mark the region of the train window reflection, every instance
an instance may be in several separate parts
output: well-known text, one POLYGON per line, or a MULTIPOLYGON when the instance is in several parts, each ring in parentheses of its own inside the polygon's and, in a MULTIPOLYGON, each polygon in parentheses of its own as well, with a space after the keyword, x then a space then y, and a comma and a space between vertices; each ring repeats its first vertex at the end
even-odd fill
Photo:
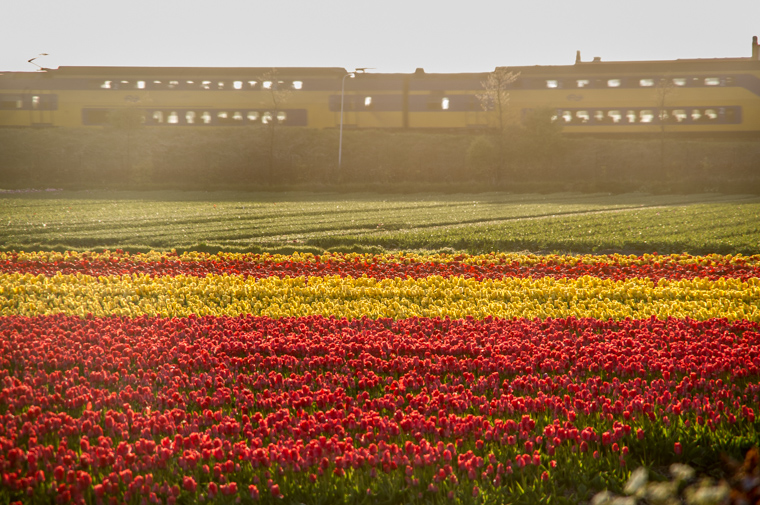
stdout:
POLYGON ((705 85, 710 86, 716 86, 720 85, 720 78, 714 77, 709 77, 704 79, 704 81, 705 85))
POLYGON ((558 80, 547 80, 546 83, 547 88, 558 88, 559 86, 558 80))
POLYGON ((272 81, 264 81, 262 84, 263 88, 266 89, 272 89, 273 83, 272 81))
POLYGON ((195 123, 196 113, 193 111, 187 111, 185 115, 185 120, 187 124, 193 124, 195 123))
POLYGON ((259 112, 257 111, 249 111, 247 114, 247 118, 249 122, 257 122, 259 119, 259 112))
POLYGON ((201 86, 202 89, 206 90, 210 90, 211 88, 211 81, 202 81, 201 86))
POLYGON ((269 124, 272 120, 273 116, 271 112, 266 112, 262 115, 261 122, 264 124, 269 124))
POLYGON ((681 109, 676 109, 672 111, 671 116, 671 121, 680 122, 682 122, 686 120, 688 116, 685 110, 681 109))
POLYGON ((145 89, 146 85, 146 82, 142 80, 138 81, 137 81, 136 85, 137 89, 145 89))
POLYGON ((253 81, 248 81, 248 84, 251 89, 256 89, 258 86, 258 81, 252 80, 253 81))
POLYGON ((238 90, 242 89, 243 85, 243 82, 241 81, 234 81, 233 86, 234 89, 238 90))
POLYGON ((608 118, 614 123, 620 123, 622 120, 623 115, 622 115, 621 111, 617 110, 609 110, 607 114, 608 118))
POLYGON ((100 86, 100 88, 105 89, 111 89, 112 85, 112 81, 108 80, 105 80, 100 86))
POLYGON ((298 80, 294 81, 293 81, 292 85, 293 89, 300 90, 303 88, 303 82, 298 80))
POLYGON ((704 113, 704 117, 705 117, 709 120, 716 120, 718 117, 717 111, 714 109, 706 109, 704 113))
POLYGON ((179 85, 179 81, 174 80, 170 80, 172 81, 169 81, 168 86, 169 89, 174 89, 178 87, 179 85))
POLYGON ((211 114, 207 111, 205 111, 201 114, 201 118, 204 124, 210 124, 212 119, 212 118, 211 114))
POLYGON ((675 86, 685 86, 686 84, 686 78, 673 78, 672 81, 675 86))
POLYGON ((444 110, 448 110, 450 105, 450 100, 448 97, 444 97, 441 101, 441 109, 444 110))
POLYGON ((693 109, 691 113, 691 119, 694 121, 700 121, 702 117, 702 112, 698 109, 693 109))
POLYGON ((563 111, 562 114, 562 119, 567 123, 571 122, 573 118, 572 112, 570 111, 563 111))
POLYGON ((217 88, 221 90, 225 88, 225 83, 223 81, 219 81, 217 84, 217 88))
POLYGON ((576 84, 579 89, 580 88, 588 87, 590 85, 590 81, 587 79, 580 79, 576 81, 576 84))
POLYGON ((154 111, 152 117, 155 122, 159 123, 163 123, 163 115, 162 111, 154 111))
POLYGON ((644 79, 640 79, 639 84, 643 87, 650 87, 654 86, 654 79, 648 78, 644 79))
POLYGON ((607 84, 608 87, 620 87, 621 85, 621 80, 619 79, 608 79, 607 84))
POLYGON ((626 117, 628 122, 631 123, 636 123, 637 121, 637 116, 636 112, 632 110, 628 110, 626 113, 626 117))
POLYGON ((590 118, 588 111, 581 110, 576 112, 573 122, 582 124, 588 122, 590 118))
POLYGON ((279 111, 277 114, 277 120, 280 122, 284 122, 287 118, 287 113, 284 111, 279 111))
POLYGON ((641 124, 642 123, 649 123, 653 122, 654 118, 654 112, 651 110, 641 110, 639 115, 641 124))
POLYGON ((238 122, 242 122, 243 120, 243 114, 239 111, 235 111, 232 117, 233 121, 238 122))
POLYGON ((371 108, 372 106, 372 98, 371 96, 367 96, 364 100, 364 104, 365 108, 371 108))
POLYGON ((176 111, 173 111, 168 114, 167 119, 167 123, 172 124, 178 124, 179 122, 179 117, 176 111))

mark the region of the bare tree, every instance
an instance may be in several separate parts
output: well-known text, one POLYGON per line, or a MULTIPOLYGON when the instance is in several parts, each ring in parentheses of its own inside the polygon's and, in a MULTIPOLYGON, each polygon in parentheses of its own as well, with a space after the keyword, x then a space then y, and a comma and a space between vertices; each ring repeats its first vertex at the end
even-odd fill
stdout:
POLYGON ((262 88, 268 92, 269 102, 269 111, 264 113, 262 119, 269 117, 266 123, 269 131, 268 168, 269 181, 272 182, 274 178, 274 169, 276 150, 276 134, 277 128, 281 120, 282 105, 290 98, 292 91, 285 82, 279 79, 277 69, 273 68, 261 76, 262 88))
POLYGON ((655 87, 655 104, 659 121, 660 137, 660 167, 663 174, 670 175, 666 165, 665 153, 666 141, 666 132, 668 124, 677 119, 672 116, 672 112, 669 114, 667 109, 673 97, 677 91, 672 78, 667 74, 660 78, 655 87))
POLYGON ((506 67, 497 67, 494 71, 488 74, 486 80, 480 82, 484 92, 476 95, 480 103, 482 109, 487 112, 494 111, 497 117, 498 133, 497 143, 498 147, 498 162, 495 166, 494 181, 496 183, 500 182, 501 174, 506 164, 506 133, 507 117, 509 109, 510 92, 509 94, 510 85, 516 81, 521 73, 509 71, 506 67))
POLYGON ((508 71, 506 67, 497 67, 493 72, 489 73, 486 80, 480 82, 484 90, 482 94, 477 94, 477 97, 480 102, 482 109, 487 112, 492 111, 496 112, 499 133, 504 134, 510 96, 509 89, 511 84, 515 82, 521 73, 508 71))

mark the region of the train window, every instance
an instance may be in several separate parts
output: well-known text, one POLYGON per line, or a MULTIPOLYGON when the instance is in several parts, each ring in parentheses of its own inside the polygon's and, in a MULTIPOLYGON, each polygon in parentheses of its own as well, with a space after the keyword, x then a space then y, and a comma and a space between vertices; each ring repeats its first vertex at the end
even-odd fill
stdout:
POLYGON ((573 121, 574 123, 583 124, 587 123, 589 121, 590 117, 589 112, 584 110, 581 110, 576 112, 575 117, 573 121))
POLYGON ((716 110, 714 109, 706 109, 704 113, 704 117, 705 117, 709 120, 717 120, 718 118, 718 114, 716 110))
POLYGON ((295 80, 297 81, 293 81, 292 85, 293 89, 300 90, 303 88, 303 82, 299 80, 295 80))
POLYGON ((708 86, 716 86, 720 85, 720 78, 714 77, 709 77, 704 79, 704 84, 708 86))
POLYGON ((551 89, 560 87, 559 86, 559 81, 557 80, 547 80, 546 83, 546 87, 551 89))
POLYGON ((239 111, 235 111, 232 117, 233 121, 237 122, 242 123, 243 119, 243 114, 239 111))
POLYGON ((257 89, 259 84, 258 81, 252 80, 253 81, 248 81, 248 85, 250 89, 257 89))
POLYGON ((100 88, 105 89, 111 89, 112 87, 112 81, 108 80, 105 80, 100 86, 100 88))
POLYGON ((622 122, 622 118, 623 118, 621 111, 617 110, 611 110, 607 112, 607 116, 612 123, 618 123, 622 122))
POLYGON ((243 88, 243 82, 241 81, 234 81, 233 84, 233 88, 237 90, 239 90, 243 88))
POLYGON ((31 102, 32 104, 32 108, 34 109, 38 109, 40 104, 40 96, 34 95, 36 96, 32 96, 31 102))
POLYGON ((571 111, 563 111, 561 115, 562 116, 562 120, 566 123, 568 123, 572 121, 573 116, 571 111))
POLYGON ((578 88, 582 88, 587 87, 590 85, 590 80, 586 79, 580 79, 575 81, 578 88))
POLYGON ((621 85, 621 79, 608 79, 607 82, 607 86, 610 87, 620 87, 621 85))
POLYGON ((188 124, 194 124, 195 122, 196 117, 196 113, 193 111, 187 111, 185 114, 185 122, 188 124))
POLYGON ((271 81, 264 81, 262 84, 263 88, 266 89, 272 89, 273 85, 273 82, 271 81))
POLYGON ((247 118, 249 122, 257 122, 259 119, 259 112, 255 111, 249 111, 247 114, 247 118))
POLYGON ((228 112, 224 111, 221 111, 217 113, 217 119, 222 120, 227 120, 229 116, 228 112))
POLYGON ((370 96, 368 96, 364 98, 364 104, 365 108, 369 109, 372 108, 372 97, 370 96))
POLYGON ((671 112, 670 116, 671 122, 681 122, 686 120, 688 116, 685 110, 681 109, 676 109, 671 112))
POLYGON ((177 112, 176 111, 172 111, 168 114, 167 119, 167 123, 172 124, 178 124, 179 122, 179 116, 177 112))
POLYGON ((193 88, 195 87, 195 82, 191 80, 187 80, 186 82, 186 86, 192 89, 193 88))
POLYGON ((626 113, 626 116, 628 123, 636 123, 637 121, 637 116, 636 112, 632 110, 628 110, 626 113))
POLYGON ((649 123, 653 122, 655 116, 653 111, 651 110, 641 110, 639 114, 640 122, 643 123, 649 123))
POLYGON ((162 81, 158 80, 154 80, 151 87, 154 88, 162 88, 163 86, 163 85, 162 81))
POLYGON ((277 89, 281 89, 285 88, 285 82, 280 80, 281 81, 277 81, 276 87, 277 89))
POLYGON ((169 82, 167 87, 170 89, 174 89, 178 87, 179 85, 179 81, 173 80, 169 81, 169 82))
POLYGON ((202 81, 201 85, 201 89, 208 90, 212 89, 211 88, 211 81, 202 81))
POLYGON ((278 122, 284 122, 287 118, 287 113, 284 111, 279 111, 277 114, 277 118, 278 122))
POLYGON ((692 121, 700 121, 702 118, 702 112, 698 109, 693 109, 691 113, 691 117, 692 121))
POLYGON ((138 81, 136 81, 136 88, 139 89, 145 89, 146 85, 146 81, 140 80, 138 81))
POLYGON ((441 109, 444 110, 448 110, 450 106, 450 100, 448 97, 444 97, 441 101, 441 109))
POLYGON ((152 116, 153 120, 157 123, 163 123, 163 112, 161 111, 154 111, 152 116))
POLYGON ((23 101, 21 97, 12 95, 0 95, 0 110, 6 110, 19 109, 23 108, 23 101))
POLYGON ((648 78, 644 78, 646 79, 640 79, 638 84, 642 87, 650 87, 654 86, 654 79, 648 78))
POLYGON ((261 122, 264 124, 269 124, 272 120, 273 116, 271 112, 266 112, 262 115, 261 120, 261 122))
POLYGON ((726 77, 724 81, 724 84, 728 86, 733 86, 734 84, 734 78, 732 77, 726 77))
POLYGON ((681 87, 686 85, 686 79, 684 78, 673 78, 672 81, 675 86, 677 86, 681 87))
POLYGON ((217 84, 217 89, 219 89, 221 90, 225 88, 225 82, 221 81, 220 80, 217 84))
POLYGON ((204 111, 201 115, 202 122, 205 124, 210 124, 212 119, 212 118, 211 114, 207 111, 204 111))

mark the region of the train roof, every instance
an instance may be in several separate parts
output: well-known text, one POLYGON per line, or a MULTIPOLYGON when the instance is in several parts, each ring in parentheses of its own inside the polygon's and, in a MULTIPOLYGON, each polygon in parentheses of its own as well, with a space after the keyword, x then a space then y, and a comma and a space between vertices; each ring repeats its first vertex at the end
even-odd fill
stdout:
MULTIPOLYGON (((181 78, 197 78, 204 77, 223 78, 244 77, 259 78, 274 71, 280 77, 290 78, 301 77, 321 77, 340 78, 350 71, 341 67, 183 67, 130 66, 62 66, 55 69, 44 69, 37 71, 0 72, 0 76, 27 77, 89 77, 102 78, 106 77, 181 78)), ((503 68, 526 75, 573 75, 577 74, 644 73, 711 72, 756 71, 760 69, 760 61, 752 58, 721 58, 632 61, 603 61, 596 58, 592 61, 576 60, 575 64, 565 65, 499 66, 495 69, 503 68)), ((364 78, 401 78, 405 77, 426 78, 446 77, 451 78, 481 78, 487 75, 490 71, 459 73, 426 73, 422 67, 411 73, 394 73, 370 72, 357 74, 364 78)))

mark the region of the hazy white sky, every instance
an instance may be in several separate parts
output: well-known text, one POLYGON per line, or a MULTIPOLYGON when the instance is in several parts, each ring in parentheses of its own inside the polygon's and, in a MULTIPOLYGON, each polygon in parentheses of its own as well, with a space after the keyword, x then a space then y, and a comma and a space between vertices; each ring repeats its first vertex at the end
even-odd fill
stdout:
POLYGON ((498 66, 573 64, 576 50, 581 50, 584 61, 596 56, 608 61, 750 56, 752 35, 760 35, 760 0, 472 0, 448 1, 382 0, 268 0, 7 0, 0 11, 0 70, 35 70, 27 60, 43 52, 50 55, 36 60, 44 67, 84 65, 105 66, 210 66, 270 67, 305 66, 357 68, 374 67, 381 72, 409 72, 420 66, 429 72, 466 72, 489 71, 498 66))

